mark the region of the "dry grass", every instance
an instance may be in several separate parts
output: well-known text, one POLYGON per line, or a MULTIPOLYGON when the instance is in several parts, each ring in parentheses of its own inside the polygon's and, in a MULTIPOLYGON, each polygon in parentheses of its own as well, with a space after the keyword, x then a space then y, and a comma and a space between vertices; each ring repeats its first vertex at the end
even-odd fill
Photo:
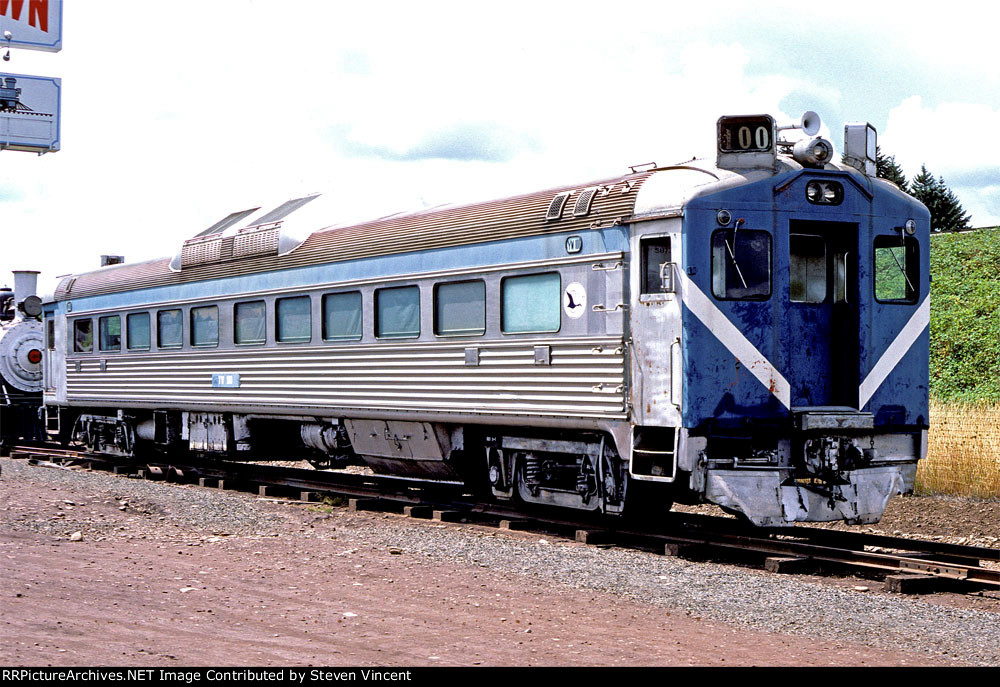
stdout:
POLYGON ((1000 497, 1000 403, 960 403, 931 400, 927 459, 920 462, 916 478, 916 492, 924 494, 948 494, 986 498, 1000 497))

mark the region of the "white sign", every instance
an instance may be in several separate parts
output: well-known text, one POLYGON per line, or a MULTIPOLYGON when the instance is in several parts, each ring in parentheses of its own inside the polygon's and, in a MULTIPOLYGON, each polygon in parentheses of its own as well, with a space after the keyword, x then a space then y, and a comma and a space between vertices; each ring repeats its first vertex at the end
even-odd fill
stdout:
POLYGON ((62 49, 62 0, 0 0, 0 28, 1 34, 0 47, 13 47, 56 52, 62 49), (11 38, 6 38, 8 31, 11 38))
POLYGON ((563 303, 564 311, 568 317, 575 319, 581 317, 586 310, 586 301, 587 303, 586 291, 582 284, 578 282, 574 282, 567 286, 563 295, 563 303))
POLYGON ((6 149, 41 153, 58 151, 60 147, 61 78, 41 77, 0 73, 0 150, 6 149))

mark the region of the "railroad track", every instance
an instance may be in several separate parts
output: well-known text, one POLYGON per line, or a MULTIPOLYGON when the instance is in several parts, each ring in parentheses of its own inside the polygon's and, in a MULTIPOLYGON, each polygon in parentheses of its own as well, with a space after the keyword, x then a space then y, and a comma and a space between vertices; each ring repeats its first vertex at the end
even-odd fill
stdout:
POLYGON ((812 527, 795 527, 760 530, 730 518, 670 512, 656 530, 609 519, 541 509, 515 510, 505 505, 478 501, 457 484, 441 485, 399 478, 220 461, 146 462, 51 447, 19 446, 11 449, 11 458, 26 459, 37 465, 63 466, 73 464, 153 479, 195 482, 203 486, 252 490, 262 496, 289 497, 302 501, 315 501, 328 494, 348 498, 350 509, 401 512, 414 517, 493 524, 503 528, 541 531, 571 537, 588 544, 634 547, 687 558, 718 558, 763 561, 765 568, 778 573, 812 572, 826 568, 858 570, 884 577, 889 590, 905 593, 950 590, 1000 589, 1000 549, 987 548, 812 527))

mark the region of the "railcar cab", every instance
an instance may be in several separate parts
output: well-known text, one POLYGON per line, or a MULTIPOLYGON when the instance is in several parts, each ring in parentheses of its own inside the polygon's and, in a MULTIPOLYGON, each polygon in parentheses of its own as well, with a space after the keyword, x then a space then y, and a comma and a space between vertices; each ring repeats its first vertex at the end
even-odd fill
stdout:
MULTIPOLYGON (((912 490, 917 460, 923 455, 927 429, 928 269, 929 213, 922 205, 887 182, 875 179, 875 130, 869 125, 847 125, 845 165, 833 163, 833 145, 819 137, 791 143, 777 140, 781 128, 768 116, 722 117, 718 124, 718 170, 727 176, 718 190, 696 195, 684 208, 678 289, 683 303, 679 345, 683 358, 682 426, 678 438, 678 479, 706 499, 745 515, 758 525, 840 518, 853 523, 877 521, 891 495, 912 490)), ((819 130, 818 118, 809 112, 798 126, 810 136, 819 130)))

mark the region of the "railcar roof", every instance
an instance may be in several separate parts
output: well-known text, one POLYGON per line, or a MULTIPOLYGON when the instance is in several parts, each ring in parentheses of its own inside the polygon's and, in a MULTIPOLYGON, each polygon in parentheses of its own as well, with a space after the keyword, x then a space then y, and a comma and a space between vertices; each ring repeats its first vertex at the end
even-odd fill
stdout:
POLYGON ((132 290, 378 256, 615 225, 633 214, 639 188, 656 171, 650 170, 572 186, 560 187, 502 199, 460 206, 439 207, 345 226, 328 225, 311 233, 302 244, 287 254, 262 256, 188 266, 180 270, 170 269, 171 257, 111 266, 63 278, 53 295, 56 301, 132 290), (574 203, 581 191, 598 188, 586 215, 574 216, 574 203), (554 196, 571 191, 560 219, 547 221, 546 214, 554 196))
POLYGON ((750 170, 739 173, 720 169, 703 159, 570 186, 564 186, 496 200, 457 206, 440 206, 410 213, 401 213, 351 225, 326 224, 311 232, 296 248, 286 253, 218 260, 176 268, 180 260, 171 257, 104 267, 93 271, 68 276, 59 283, 53 297, 55 301, 229 277, 358 259, 525 237, 614 226, 631 220, 669 214, 682 208, 690 198, 710 190, 743 183, 801 166, 782 156, 777 170, 750 170), (560 219, 547 219, 546 215, 557 194, 568 194, 560 219), (574 214, 575 201, 588 190, 596 190, 585 214, 574 214))

